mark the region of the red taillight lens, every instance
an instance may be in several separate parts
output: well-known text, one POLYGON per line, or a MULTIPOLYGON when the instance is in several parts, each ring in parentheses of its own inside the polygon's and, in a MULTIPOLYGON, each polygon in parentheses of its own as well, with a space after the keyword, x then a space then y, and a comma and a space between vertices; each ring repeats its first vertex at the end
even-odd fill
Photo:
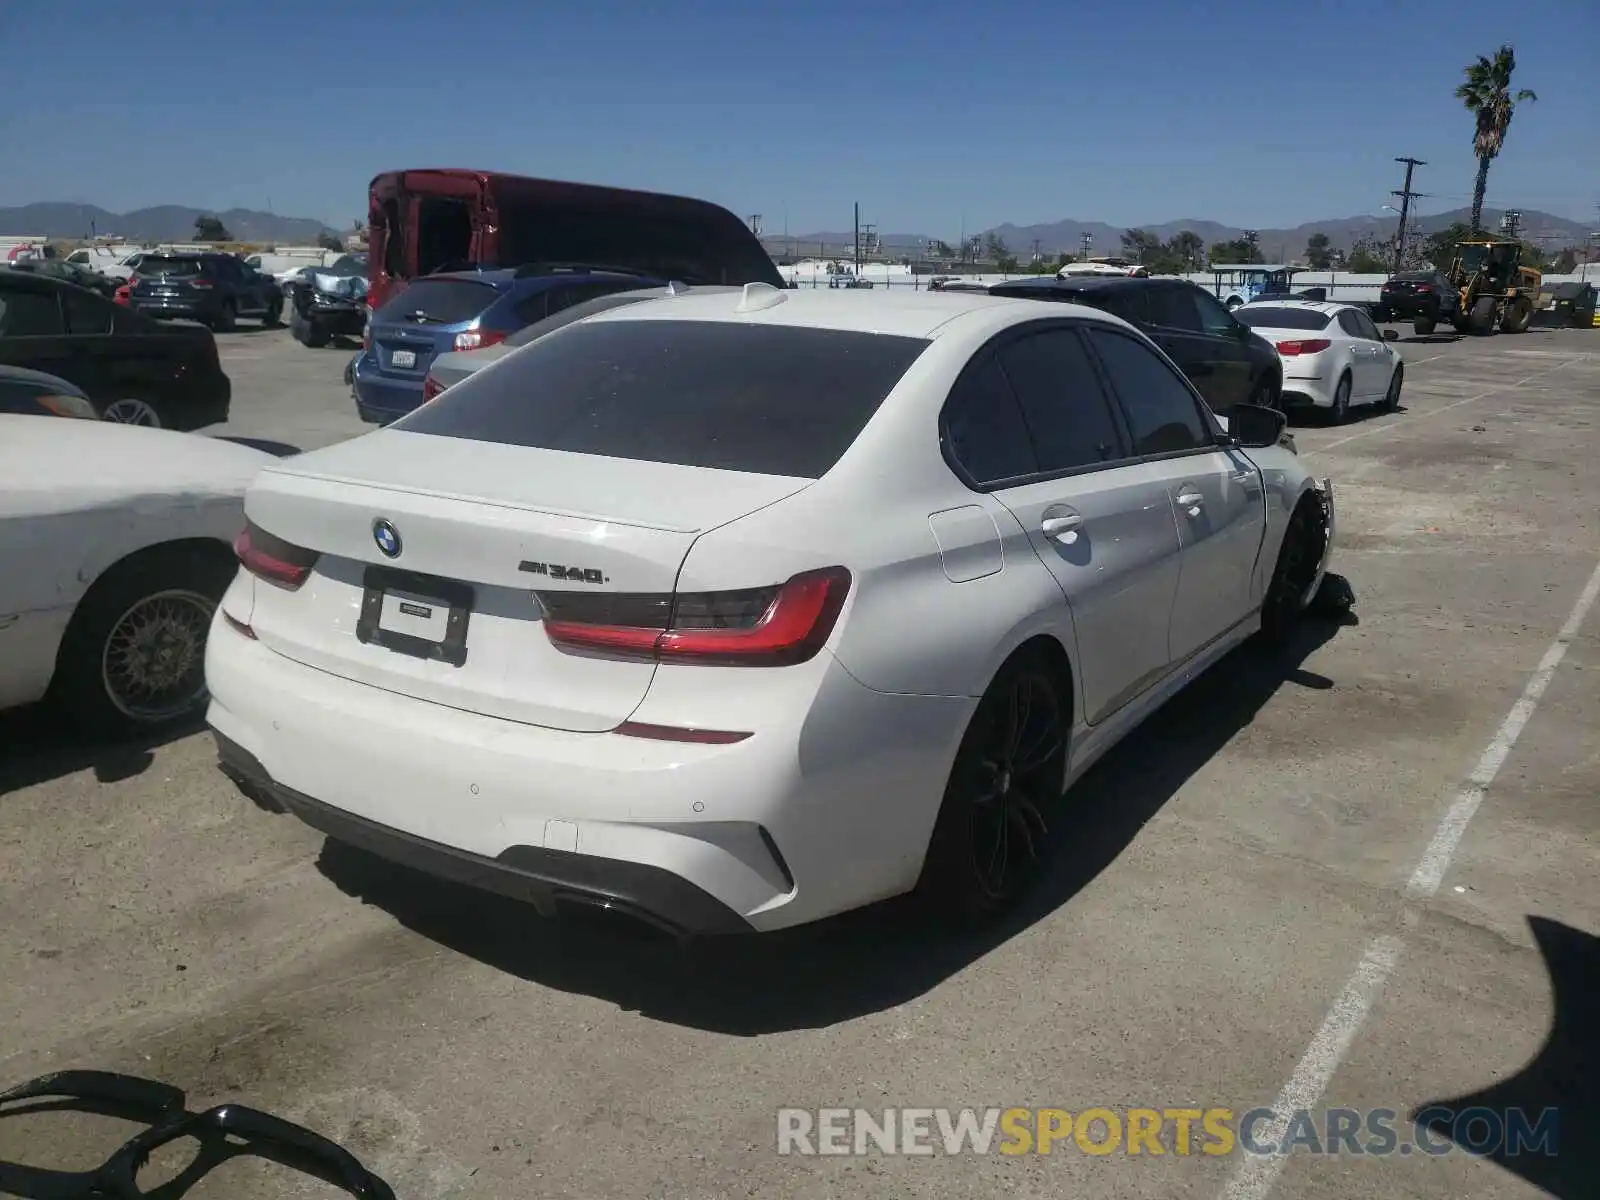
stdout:
POLYGON ((507 336, 505 332, 490 330, 469 330, 456 334, 454 341, 454 351, 468 351, 481 349, 504 341, 507 336))
POLYGON ((204 290, 212 289, 213 285, 210 281, 200 277, 197 277, 187 280, 188 285, 193 288, 204 290))
POLYGON ((1286 341, 1277 343, 1276 348, 1280 354, 1288 356, 1317 353, 1329 348, 1331 344, 1330 339, 1305 339, 1307 340, 1286 341))
POLYGON ((1415 287, 1415 292, 1420 293, 1431 293, 1433 290, 1432 286, 1427 284, 1420 284, 1415 287))
POLYGON ((362 338, 363 350, 371 350, 372 338, 371 328, 373 313, 373 309, 371 305, 367 305, 367 309, 362 338))
POLYGON ((235 537, 233 549, 241 565, 254 576, 290 590, 297 589, 305 582, 318 557, 317 552, 300 547, 276 537, 248 521, 246 527, 235 537))
POLYGON ((800 573, 776 587, 725 592, 634 596, 541 591, 539 597, 546 610, 545 631, 552 642, 563 649, 620 656, 712 665, 749 666, 793 665, 814 658, 829 638, 851 587, 851 574, 841 566, 800 573))
POLYGON ((444 389, 443 385, 430 373, 424 380, 422 389, 423 401, 425 403, 437 397, 444 389))

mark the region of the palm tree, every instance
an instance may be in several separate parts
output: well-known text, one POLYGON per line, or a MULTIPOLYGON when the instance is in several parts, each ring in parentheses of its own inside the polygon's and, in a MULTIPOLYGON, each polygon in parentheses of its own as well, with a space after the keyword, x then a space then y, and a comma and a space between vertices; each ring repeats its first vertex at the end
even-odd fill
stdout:
POLYGON ((1534 101, 1538 98, 1532 90, 1522 89, 1512 95, 1509 84, 1516 65, 1512 45, 1501 45, 1492 58, 1479 55, 1476 62, 1465 67, 1465 82, 1457 87, 1455 94, 1475 116, 1474 150, 1479 160, 1471 208, 1471 225, 1474 231, 1479 230, 1490 165, 1502 148, 1516 105, 1524 101, 1534 101))

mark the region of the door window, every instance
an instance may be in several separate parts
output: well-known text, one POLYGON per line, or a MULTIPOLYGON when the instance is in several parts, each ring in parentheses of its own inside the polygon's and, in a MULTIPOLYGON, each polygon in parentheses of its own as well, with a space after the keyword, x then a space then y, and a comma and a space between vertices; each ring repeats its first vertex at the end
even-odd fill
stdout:
POLYGON ((1367 314, 1358 311, 1355 314, 1358 326, 1362 331, 1362 336, 1374 341, 1382 342, 1383 338, 1380 332, 1367 314))
POLYGON ((65 311, 67 331, 74 335, 98 335, 109 334, 112 329, 112 305, 91 294, 75 291, 63 292, 62 300, 65 311))
POLYGON ((1030 334, 1003 346, 997 357, 1014 391, 1033 442, 1040 472, 1053 473, 1092 467, 1123 457, 1120 435, 1111 408, 1089 354, 1077 333, 1069 328, 1056 328, 1030 334))
POLYGON ((1206 333, 1223 336, 1235 336, 1239 324, 1221 303, 1198 287, 1188 286, 1176 290, 1187 293, 1196 307, 1199 326, 1206 333))
POLYGON ((991 353, 983 352, 982 358, 970 366, 952 390, 945 409, 943 439, 953 459, 977 485, 988 486, 1005 480, 1035 475, 1039 468, 1023 417, 1011 387, 991 353))
POLYGON ((1201 331, 1198 309, 1187 294, 1185 289, 1170 285, 1162 285, 1150 289, 1150 301, 1154 323, 1169 329, 1196 333, 1201 331))
POLYGON ((1105 367, 1128 424, 1135 456, 1145 456, 1192 452, 1215 446, 1217 431, 1185 381, 1143 342, 1114 330, 1093 328, 1085 331, 1105 367))
POLYGON ((61 334, 64 330, 60 310, 54 292, 0 288, 0 336, 47 336, 61 334))
POLYGON ((1339 312, 1338 321, 1342 330, 1351 336, 1362 340, 1367 336, 1362 329, 1359 322, 1357 313, 1353 310, 1346 309, 1339 312))

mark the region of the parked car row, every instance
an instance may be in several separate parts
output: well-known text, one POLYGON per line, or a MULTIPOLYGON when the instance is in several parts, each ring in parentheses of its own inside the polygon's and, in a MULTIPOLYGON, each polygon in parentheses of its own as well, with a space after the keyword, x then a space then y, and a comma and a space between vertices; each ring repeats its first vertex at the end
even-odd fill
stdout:
MULTIPOLYGON (((67 381, 102 420, 187 430, 227 420, 232 385, 223 370, 211 330, 198 325, 166 323, 52 275, 0 267, 0 364, 28 368, 67 381)), ((75 408, 58 399, 56 407, 75 408)), ((70 395, 57 389, 55 397, 70 395)))

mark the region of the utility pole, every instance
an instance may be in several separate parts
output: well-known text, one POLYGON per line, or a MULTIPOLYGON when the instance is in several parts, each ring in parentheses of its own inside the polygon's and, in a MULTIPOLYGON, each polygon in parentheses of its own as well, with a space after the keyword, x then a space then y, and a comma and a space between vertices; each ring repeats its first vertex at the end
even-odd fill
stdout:
POLYGON ((1093 244, 1093 237, 1092 233, 1088 231, 1084 231, 1080 236, 1081 260, 1087 260, 1091 255, 1093 244))
POLYGON ((1402 202, 1399 213, 1394 256, 1394 271, 1398 273, 1402 268, 1408 231, 1408 215, 1411 200, 1424 194, 1413 192, 1411 185, 1414 168, 1421 165, 1427 165, 1425 161, 1409 157, 1397 157, 1394 161, 1406 164, 1406 170, 1403 188, 1390 194, 1400 197, 1402 202))
POLYGON ((749 220, 752 233, 759 238, 761 234, 761 228, 762 214, 757 213, 750 216, 749 220))
POLYGON ((1513 240, 1519 240, 1522 215, 1519 210, 1509 210, 1504 213, 1501 223, 1501 228, 1505 236, 1513 240))
POLYGON ((859 276, 861 265, 861 232, 859 202, 855 202, 854 207, 854 265, 855 273, 859 276))
POLYGON ((1040 260, 1041 256, 1041 238, 1033 238, 1033 248, 1032 261, 1036 262, 1040 260))

